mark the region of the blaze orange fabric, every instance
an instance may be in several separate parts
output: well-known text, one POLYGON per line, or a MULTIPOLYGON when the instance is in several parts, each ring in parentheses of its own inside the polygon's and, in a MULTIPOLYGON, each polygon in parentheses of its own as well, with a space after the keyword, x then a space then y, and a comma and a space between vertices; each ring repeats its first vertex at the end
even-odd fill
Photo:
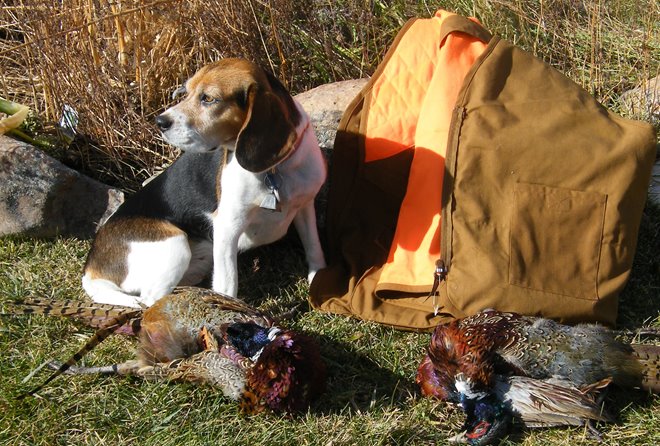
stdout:
POLYGON ((488 45, 474 36, 458 32, 449 34, 441 41, 442 22, 456 14, 439 10, 433 18, 416 21, 403 37, 394 56, 374 85, 370 101, 370 112, 365 131, 365 163, 392 156, 412 146, 414 150, 407 190, 401 206, 395 234, 387 261, 376 286, 376 292, 399 291, 420 292, 432 285, 435 261, 440 257, 440 225, 442 185, 448 136, 454 105, 466 74, 488 45))

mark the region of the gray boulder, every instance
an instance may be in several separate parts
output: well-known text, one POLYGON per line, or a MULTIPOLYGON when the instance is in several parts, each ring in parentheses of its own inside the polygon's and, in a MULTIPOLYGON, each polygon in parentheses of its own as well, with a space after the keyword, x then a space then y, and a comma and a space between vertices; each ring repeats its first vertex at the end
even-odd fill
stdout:
MULTIPOLYGON (((637 87, 622 94, 621 100, 627 112, 639 119, 643 119, 651 123, 657 127, 660 125, 660 75, 648 80, 637 87)), ((660 144, 658 144, 656 162, 653 169, 649 190, 649 199, 657 205, 660 205, 660 144)))
MULTIPOLYGON (((660 158, 658 158, 653 168, 649 188, 649 193, 648 197, 655 205, 660 206, 660 158)), ((658 149, 660 150, 660 145, 658 145, 658 149)))
POLYGON ((322 85, 295 96, 309 115, 316 132, 319 143, 325 154, 329 155, 333 147, 334 141, 336 135, 337 127, 346 108, 367 83, 368 79, 359 79, 343 81, 322 85))
POLYGON ((655 125, 660 125, 660 75, 648 80, 634 89, 627 91, 621 95, 621 99, 622 103, 628 112, 639 119, 643 119, 648 121, 655 125))
POLYGON ((38 237, 71 236, 86 238, 93 236, 99 224, 104 221, 123 201, 123 193, 85 176, 69 168, 30 145, 5 136, 0 135, 0 235, 21 234, 38 237))

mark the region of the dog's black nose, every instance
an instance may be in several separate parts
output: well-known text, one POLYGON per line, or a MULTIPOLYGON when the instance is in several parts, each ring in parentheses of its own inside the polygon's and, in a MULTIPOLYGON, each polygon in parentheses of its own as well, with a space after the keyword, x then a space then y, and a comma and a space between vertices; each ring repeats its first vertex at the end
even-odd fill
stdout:
POLYGON ((164 114, 162 114, 157 116, 155 120, 158 127, 161 131, 165 131, 169 129, 172 125, 172 120, 164 114))

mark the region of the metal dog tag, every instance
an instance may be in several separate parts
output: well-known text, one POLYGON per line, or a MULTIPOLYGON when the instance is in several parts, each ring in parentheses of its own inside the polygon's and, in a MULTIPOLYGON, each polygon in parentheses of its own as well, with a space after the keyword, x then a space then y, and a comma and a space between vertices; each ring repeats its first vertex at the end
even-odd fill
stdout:
POLYGON ((271 192, 266 195, 262 201, 260 205, 261 208, 269 210, 276 212, 281 212, 281 207, 274 193, 271 192))
POLYGON ((268 172, 265 177, 264 180, 265 185, 269 188, 269 193, 265 196, 260 205, 260 207, 275 212, 281 212, 281 207, 278 186, 278 182, 277 178, 274 173, 268 172))

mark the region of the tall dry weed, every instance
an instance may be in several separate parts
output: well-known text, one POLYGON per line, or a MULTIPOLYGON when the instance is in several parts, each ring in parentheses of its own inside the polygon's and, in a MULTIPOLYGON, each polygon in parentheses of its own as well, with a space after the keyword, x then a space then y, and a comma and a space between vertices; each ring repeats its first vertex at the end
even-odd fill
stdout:
POLYGON ((659 6, 652 0, 474 0, 435 1, 385 0, 147 0, 63 0, 54 3, 46 0, 12 0, 0 9, 0 96, 30 105, 45 121, 54 122, 60 119, 64 105, 72 106, 80 113, 79 138, 60 156, 71 165, 103 181, 131 189, 178 154, 162 142, 152 123, 155 116, 171 103, 170 93, 201 65, 223 57, 236 56, 250 58, 278 75, 294 93, 331 81, 369 76, 375 69, 401 25, 410 17, 430 15, 437 8, 453 9, 462 14, 477 16, 488 28, 547 60, 607 103, 615 103, 620 92, 656 74, 660 65, 659 6))

